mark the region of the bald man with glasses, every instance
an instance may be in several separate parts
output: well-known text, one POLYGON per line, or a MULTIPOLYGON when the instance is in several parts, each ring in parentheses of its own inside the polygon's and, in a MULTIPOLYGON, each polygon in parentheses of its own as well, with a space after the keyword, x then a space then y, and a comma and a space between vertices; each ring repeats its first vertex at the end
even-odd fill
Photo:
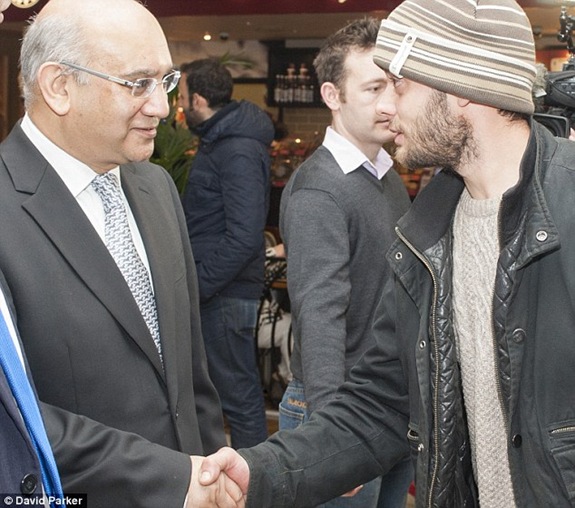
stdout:
POLYGON ((196 273, 178 194, 167 172, 147 161, 153 151, 156 128, 169 111, 167 93, 177 86, 180 72, 174 70, 164 33, 153 16, 135 0, 83 0, 81 8, 72 0, 50 0, 27 29, 22 43, 21 68, 26 114, 0 146, 0 269, 11 292, 18 332, 12 342, 22 343, 39 397, 47 433, 60 474, 64 492, 85 493, 90 507, 173 507, 214 505, 233 506, 234 502, 225 492, 205 494, 197 484, 200 457, 226 444, 219 401, 208 375, 199 319, 196 273))

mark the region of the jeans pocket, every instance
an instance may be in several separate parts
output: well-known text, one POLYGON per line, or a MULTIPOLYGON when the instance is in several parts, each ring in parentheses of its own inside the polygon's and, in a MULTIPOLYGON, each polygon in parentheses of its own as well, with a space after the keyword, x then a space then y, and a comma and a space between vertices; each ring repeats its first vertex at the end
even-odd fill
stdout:
POLYGON ((293 429, 299 426, 303 423, 305 415, 305 411, 298 407, 294 406, 287 401, 286 400, 282 400, 279 405, 279 426, 280 430, 293 429))

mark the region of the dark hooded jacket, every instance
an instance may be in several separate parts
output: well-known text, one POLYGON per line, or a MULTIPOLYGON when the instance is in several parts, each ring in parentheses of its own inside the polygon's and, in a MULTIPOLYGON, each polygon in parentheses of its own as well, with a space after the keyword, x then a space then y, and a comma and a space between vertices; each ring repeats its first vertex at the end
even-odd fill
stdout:
POLYGON ((265 252, 264 234, 269 204, 269 184, 270 160, 268 149, 274 135, 273 122, 263 110, 248 101, 232 101, 195 129, 200 138, 199 149, 193 162, 183 200, 190 240, 196 261, 201 302, 205 302, 215 295, 242 298, 259 299, 263 288, 265 252))

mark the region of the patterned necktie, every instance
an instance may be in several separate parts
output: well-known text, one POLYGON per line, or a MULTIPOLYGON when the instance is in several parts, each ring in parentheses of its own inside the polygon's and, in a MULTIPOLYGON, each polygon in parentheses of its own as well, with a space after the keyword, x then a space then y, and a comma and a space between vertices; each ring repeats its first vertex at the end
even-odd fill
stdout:
POLYGON ((102 200, 105 214, 105 233, 106 245, 127 283, 132 293, 151 334, 161 359, 162 354, 156 305, 155 300, 147 270, 140 257, 133 242, 126 211, 116 176, 110 173, 97 175, 92 182, 92 186, 102 200))
POLYGON ((36 398, 7 327, 4 317, 0 311, 0 363, 31 439, 37 453, 41 468, 42 481, 46 495, 62 498, 63 492, 57 468, 38 406, 36 398))

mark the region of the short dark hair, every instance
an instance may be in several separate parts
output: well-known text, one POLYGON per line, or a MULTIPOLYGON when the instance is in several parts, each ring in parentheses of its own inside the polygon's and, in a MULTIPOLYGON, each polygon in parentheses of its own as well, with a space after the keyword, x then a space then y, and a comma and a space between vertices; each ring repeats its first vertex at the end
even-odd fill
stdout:
POLYGON ((332 82, 338 89, 342 90, 345 79, 345 59, 352 50, 366 51, 371 49, 375 46, 380 23, 381 22, 372 17, 365 17, 351 22, 327 38, 315 59, 313 63, 320 85, 326 82, 332 82))
POLYGON ((213 109, 218 109, 228 104, 231 100, 233 89, 233 80, 230 72, 218 59, 212 58, 207 58, 190 62, 180 66, 180 70, 187 75, 186 81, 189 97, 196 93, 206 99, 209 107, 213 109))

